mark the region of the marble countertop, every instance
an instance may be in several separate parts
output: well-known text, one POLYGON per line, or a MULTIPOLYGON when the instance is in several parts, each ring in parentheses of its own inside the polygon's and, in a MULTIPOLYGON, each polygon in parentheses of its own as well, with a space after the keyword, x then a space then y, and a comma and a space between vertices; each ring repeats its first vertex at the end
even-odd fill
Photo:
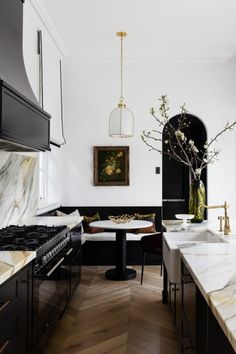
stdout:
POLYGON ((216 318, 235 351, 236 351, 236 243, 230 243, 200 243, 196 245, 180 249, 181 256, 188 268, 201 292, 216 318))
POLYGON ((174 219, 176 220, 163 220, 162 223, 165 227, 168 233, 169 232, 191 232, 204 230, 209 229, 216 231, 214 232, 219 232, 219 221, 213 220, 205 220, 201 223, 190 223, 192 222, 187 223, 186 228, 186 229, 183 228, 183 224, 181 220, 174 219))
POLYGON ((10 278, 12 275, 16 273, 22 268, 33 260, 36 256, 36 252, 30 251, 0 251, 0 285, 10 278))
POLYGON ((197 242, 188 246, 186 241, 183 241, 186 246, 182 248, 178 246, 181 257, 186 264, 193 278, 220 325, 235 351, 236 351, 236 220, 231 220, 231 233, 226 237, 219 229, 219 220, 210 221, 205 221, 200 224, 188 224, 186 230, 183 229, 181 221, 177 220, 163 220, 163 224, 166 228, 168 232, 179 233, 192 233, 206 230, 216 235, 221 239, 221 243, 197 242))
POLYGON ((78 216, 34 216, 36 217, 32 217, 25 219, 24 219, 17 223, 19 225, 45 225, 49 226, 66 225, 70 230, 78 224, 82 222, 83 218, 84 217, 78 216))
POLYGON ((221 237, 223 242, 236 242, 236 221, 235 219, 230 222, 231 227, 231 231, 229 235, 228 236, 224 235, 224 233, 219 231, 219 221, 217 220, 205 220, 201 223, 197 224, 192 223, 188 223, 186 229, 183 229, 181 220, 163 220, 162 222, 163 226, 165 226, 167 232, 195 232, 207 230, 221 237))

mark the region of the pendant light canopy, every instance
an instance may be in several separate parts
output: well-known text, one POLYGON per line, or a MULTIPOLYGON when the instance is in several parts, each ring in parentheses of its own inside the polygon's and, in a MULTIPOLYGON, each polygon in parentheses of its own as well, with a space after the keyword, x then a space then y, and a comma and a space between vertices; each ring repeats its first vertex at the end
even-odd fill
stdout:
POLYGON ((120 74, 121 79, 120 88, 120 97, 118 107, 113 110, 110 114, 109 123, 109 137, 118 137, 120 138, 131 137, 134 135, 134 120, 133 113, 126 106, 124 102, 123 91, 123 38, 128 34, 125 32, 117 32, 117 36, 120 37, 121 45, 121 51, 120 74))

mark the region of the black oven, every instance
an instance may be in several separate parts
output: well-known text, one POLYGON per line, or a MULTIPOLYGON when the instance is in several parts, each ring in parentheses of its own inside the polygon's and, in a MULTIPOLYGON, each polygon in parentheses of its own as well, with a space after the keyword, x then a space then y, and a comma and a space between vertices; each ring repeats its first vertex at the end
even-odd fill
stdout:
POLYGON ((52 260, 40 268, 35 265, 33 279, 33 354, 39 354, 43 353, 43 349, 51 329, 53 329, 57 320, 61 317, 70 299, 74 293, 80 281, 81 273, 81 225, 69 231, 68 236, 68 241, 60 251, 59 253, 52 258, 52 260))
POLYGON ((58 318, 61 316, 68 302, 70 294, 70 270, 68 266, 67 254, 69 250, 67 246, 47 264, 38 271, 34 273, 33 282, 33 336, 34 346, 48 328, 53 326, 58 318))

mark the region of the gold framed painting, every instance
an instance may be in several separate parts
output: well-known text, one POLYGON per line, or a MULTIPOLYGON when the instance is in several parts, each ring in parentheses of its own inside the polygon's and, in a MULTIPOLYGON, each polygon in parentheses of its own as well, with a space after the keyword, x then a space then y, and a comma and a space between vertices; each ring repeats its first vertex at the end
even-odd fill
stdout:
POLYGON ((94 186, 125 186, 129 185, 129 146, 96 146, 93 148, 94 158, 94 186))

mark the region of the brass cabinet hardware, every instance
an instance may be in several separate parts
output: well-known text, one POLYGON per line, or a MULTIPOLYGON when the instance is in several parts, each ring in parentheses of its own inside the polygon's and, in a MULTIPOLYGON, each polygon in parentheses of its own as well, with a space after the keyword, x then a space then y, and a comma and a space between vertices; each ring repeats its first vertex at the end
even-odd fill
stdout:
POLYGON ((71 249, 66 253, 67 257, 73 250, 73 248, 69 248, 71 249))
POLYGON ((10 340, 7 340, 2 346, 0 349, 0 353, 3 353, 5 349, 6 349, 10 342, 10 340))
POLYGON ((8 301, 5 302, 5 303, 0 306, 0 312, 4 310, 10 303, 9 299, 8 301))

